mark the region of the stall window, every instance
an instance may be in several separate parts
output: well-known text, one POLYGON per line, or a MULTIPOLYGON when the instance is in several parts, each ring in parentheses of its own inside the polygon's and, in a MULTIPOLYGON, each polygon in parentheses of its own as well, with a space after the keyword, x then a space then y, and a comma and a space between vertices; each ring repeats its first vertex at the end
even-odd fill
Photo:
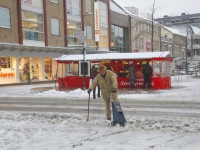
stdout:
POLYGON ((67 73, 66 71, 66 76, 77 76, 78 74, 78 64, 73 62, 71 62, 67 64, 66 67, 67 73))
POLYGON ((0 27, 3 27, 10 28, 10 16, 9 9, 1 7, 0 8, 0 21, 1 19, 0 23, 0 27))
POLYGON ((153 63, 153 76, 156 76, 154 77, 159 76, 160 76, 161 72, 161 65, 160 61, 158 61, 154 60, 153 63))
POLYGON ((11 68, 11 61, 10 63, 11 59, 8 57, 0 57, 0 68, 11 68))

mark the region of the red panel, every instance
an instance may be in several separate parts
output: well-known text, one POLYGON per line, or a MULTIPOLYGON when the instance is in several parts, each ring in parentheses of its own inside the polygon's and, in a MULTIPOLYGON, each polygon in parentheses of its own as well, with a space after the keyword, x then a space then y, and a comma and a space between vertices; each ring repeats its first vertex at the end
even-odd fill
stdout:
MULTIPOLYGON (((59 87, 63 87, 62 86, 66 88, 83 88, 84 86, 84 82, 83 84, 84 78, 85 77, 74 76, 70 76, 68 77, 62 78, 58 78, 58 81, 59 87)), ((86 88, 90 87, 89 86, 89 79, 90 81, 89 77, 86 77, 86 88)))

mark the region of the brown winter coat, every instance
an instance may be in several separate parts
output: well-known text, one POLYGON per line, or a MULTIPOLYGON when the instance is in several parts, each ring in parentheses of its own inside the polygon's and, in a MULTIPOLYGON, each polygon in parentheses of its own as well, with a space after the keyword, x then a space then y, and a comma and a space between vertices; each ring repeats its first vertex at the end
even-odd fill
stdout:
MULTIPOLYGON (((109 70, 106 70, 106 75, 105 79, 104 79, 99 72, 92 82, 89 88, 89 89, 93 90, 98 84, 101 90, 101 94, 103 99, 105 100, 109 100, 110 98, 111 93, 110 91, 114 90, 112 89, 117 89, 118 87, 117 79, 115 73, 109 70)), ((117 98, 117 93, 112 93, 114 101, 118 101, 117 98)))

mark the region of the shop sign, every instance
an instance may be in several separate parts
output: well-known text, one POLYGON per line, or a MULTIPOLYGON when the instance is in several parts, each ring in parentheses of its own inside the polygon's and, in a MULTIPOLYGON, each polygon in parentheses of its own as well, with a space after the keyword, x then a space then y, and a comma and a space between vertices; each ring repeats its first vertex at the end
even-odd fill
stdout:
POLYGON ((146 42, 146 50, 150 51, 151 49, 151 42, 146 42))
POLYGON ((95 40, 96 42, 100 41, 99 26, 99 2, 94 2, 94 14, 95 28, 95 40))
POLYGON ((110 60, 102 60, 102 63, 110 63, 110 60))

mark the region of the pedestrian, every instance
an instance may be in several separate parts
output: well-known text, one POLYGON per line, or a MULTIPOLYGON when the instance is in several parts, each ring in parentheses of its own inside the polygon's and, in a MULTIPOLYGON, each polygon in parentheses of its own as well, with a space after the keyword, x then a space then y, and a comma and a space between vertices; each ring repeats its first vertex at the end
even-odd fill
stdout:
POLYGON ((150 67, 148 60, 147 62, 143 67, 142 72, 144 80, 143 88, 144 90, 147 82, 148 84, 148 89, 150 89, 150 77, 153 71, 151 65, 150 67))
POLYGON ((101 90, 101 95, 104 100, 105 105, 106 113, 107 120, 111 120, 111 114, 110 103, 111 95, 112 93, 112 98, 114 102, 119 102, 118 97, 117 91, 118 85, 117 79, 115 73, 109 70, 106 70, 106 67, 103 65, 99 65, 98 70, 99 73, 96 76, 92 82, 87 92, 88 92, 88 95, 98 84, 101 90))
POLYGON ((106 68, 106 69, 112 71, 112 69, 107 63, 106 68))
POLYGON ((136 71, 133 65, 134 64, 130 64, 129 69, 128 67, 129 72, 127 76, 128 78, 129 76, 130 82, 130 87, 131 89, 134 88, 135 75, 136 71))
MULTIPOLYGON (((91 78, 92 76, 92 82, 94 79, 98 73, 98 65, 93 65, 92 70, 92 74, 91 78)), ((93 90, 93 99, 96 99, 96 86, 93 90)), ((97 87, 98 92, 97 95, 98 93, 98 98, 100 98, 100 89, 98 84, 97 87)))

